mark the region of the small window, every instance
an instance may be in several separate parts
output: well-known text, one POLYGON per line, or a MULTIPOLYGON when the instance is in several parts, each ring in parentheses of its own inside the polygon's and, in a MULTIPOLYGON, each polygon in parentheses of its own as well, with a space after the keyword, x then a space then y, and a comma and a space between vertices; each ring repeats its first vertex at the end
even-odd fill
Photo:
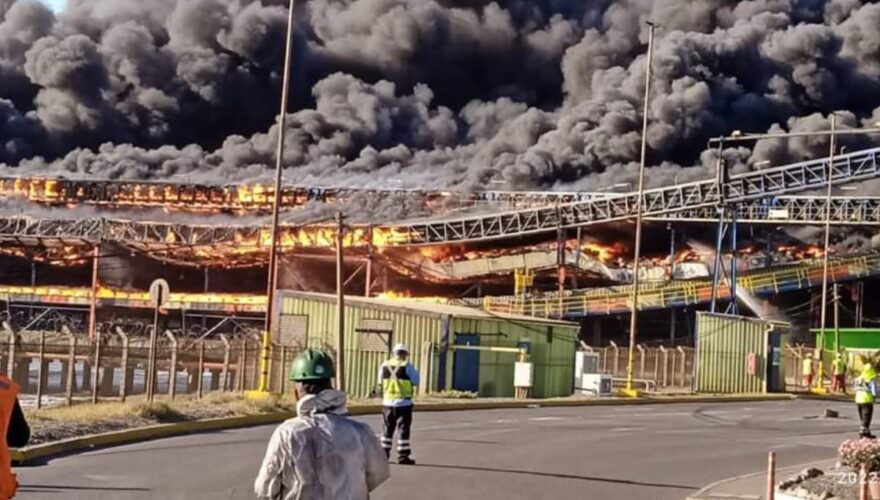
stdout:
POLYGON ((358 350, 366 352, 390 352, 393 329, 393 322, 389 320, 373 319, 361 319, 355 331, 358 336, 358 350))
POLYGON ((298 349, 303 349, 307 347, 308 337, 308 316, 300 315, 287 315, 281 314, 279 320, 278 336, 277 343, 283 346, 298 349))
POLYGON ((547 326, 546 340, 548 344, 553 342, 553 327, 551 326, 547 326))

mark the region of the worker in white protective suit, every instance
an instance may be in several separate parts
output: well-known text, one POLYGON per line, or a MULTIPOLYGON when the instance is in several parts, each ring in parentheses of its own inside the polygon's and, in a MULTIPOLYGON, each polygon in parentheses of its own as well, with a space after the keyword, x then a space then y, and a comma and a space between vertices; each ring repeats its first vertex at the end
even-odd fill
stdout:
POLYGON ((297 417, 287 420, 278 427, 271 438, 254 486, 257 497, 262 499, 299 500, 367 500, 369 493, 391 476, 387 458, 376 436, 367 424, 352 420, 347 415, 345 393, 332 389, 331 380, 334 375, 334 366, 331 358, 324 351, 309 349, 302 353, 294 362, 290 377, 295 382, 298 399, 297 417))

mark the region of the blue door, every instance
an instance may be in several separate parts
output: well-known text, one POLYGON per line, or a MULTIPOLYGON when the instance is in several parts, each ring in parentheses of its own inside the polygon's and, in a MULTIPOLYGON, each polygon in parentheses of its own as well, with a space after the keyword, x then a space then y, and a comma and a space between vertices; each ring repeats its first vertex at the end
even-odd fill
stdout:
MULTIPOLYGON (((468 350, 456 350, 454 353, 453 370, 453 389, 458 391, 479 392, 479 364, 480 352, 468 350)), ((455 334, 455 345, 465 345, 480 346, 480 336, 471 334, 455 334)))

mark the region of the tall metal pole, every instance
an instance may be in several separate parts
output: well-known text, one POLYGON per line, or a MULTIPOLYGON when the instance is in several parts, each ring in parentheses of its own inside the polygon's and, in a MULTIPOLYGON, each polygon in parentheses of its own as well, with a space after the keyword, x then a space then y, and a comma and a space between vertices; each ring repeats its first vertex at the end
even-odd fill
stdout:
POLYGON ((648 22, 649 32, 646 65, 646 77, 643 116, 640 163, 637 199, 636 204, 636 225, 633 272, 633 282, 631 302, 630 334, 628 354, 626 386, 625 394, 634 397, 638 395, 634 388, 634 353, 636 346, 639 291, 640 279, 639 280, 642 228, 642 213, 643 207, 642 199, 644 195, 644 177, 646 160, 647 138, 647 131, 649 115, 650 98, 653 52, 654 24, 648 22))
POLYGON ((833 184, 833 166, 836 149, 836 116, 832 111, 830 118, 831 127, 827 190, 825 212, 825 232, 823 260, 823 274, 821 298, 820 327, 820 341, 818 347, 818 365, 815 391, 824 393, 824 350, 827 307, 829 268, 829 256, 831 221, 831 208, 833 184))
POLYGON ((835 354, 841 353, 840 342, 840 322, 839 315, 840 295, 839 286, 836 282, 833 286, 834 298, 834 325, 835 347, 835 354))
POLYGON ((856 309, 855 328, 862 328, 863 324, 863 312, 864 290, 864 282, 860 281, 855 283, 856 289, 856 309))
POLYGON ((276 285, 277 247, 279 216, 282 197, 282 180, 284 147, 289 96, 289 87, 292 62, 292 53, 294 25, 295 0, 290 0, 289 8, 280 108, 278 122, 278 135, 276 156, 274 194, 269 256, 267 276, 267 303, 262 345, 261 369, 258 389, 254 392, 261 393, 268 393, 268 372, 271 342, 271 329, 274 312, 276 285))
MULTIPOLYGON (((670 233, 670 280, 675 280, 675 250, 676 236, 675 227, 671 223, 666 226, 670 233)), ((677 311, 674 307, 670 309, 670 326, 669 335, 670 345, 674 345, 676 333, 676 321, 677 311)))
POLYGON ((374 248, 374 227, 371 225, 368 232, 369 238, 369 242, 367 259, 365 271, 365 286, 364 297, 371 297, 372 286, 373 272, 374 248))
POLYGON ((93 249, 91 287, 88 327, 88 338, 92 343, 96 337, 96 320, 97 298, 99 285, 98 280, 98 272, 100 245, 95 245, 93 249))
POLYGON ((717 230, 713 277, 712 284, 712 293, 710 307, 710 312, 715 313, 717 304, 717 298, 721 274, 723 270, 722 247, 725 227, 724 225, 726 213, 723 196, 724 192, 723 187, 724 178, 723 171, 724 167, 723 152, 723 141, 720 140, 718 145, 716 171, 716 180, 719 199, 719 204, 717 208, 719 217, 717 230))
POLYGON ((336 217, 336 277, 337 299, 337 358, 336 377, 337 389, 341 391, 345 391, 345 350, 344 285, 344 246, 343 242, 344 230, 344 220, 342 212, 337 212, 336 217))

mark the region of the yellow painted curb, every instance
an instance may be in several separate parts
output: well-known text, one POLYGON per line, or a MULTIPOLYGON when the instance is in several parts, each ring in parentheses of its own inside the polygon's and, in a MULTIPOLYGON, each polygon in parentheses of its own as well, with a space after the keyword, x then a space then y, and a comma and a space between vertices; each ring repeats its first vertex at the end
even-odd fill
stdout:
MULTIPOLYGON (((290 411, 263 414, 228 417, 157 425, 78 437, 36 445, 12 451, 12 459, 15 464, 22 465, 39 459, 92 448, 118 445, 199 432, 212 431, 279 423, 294 416, 290 411)), ((779 401, 795 399, 793 395, 785 394, 752 396, 744 395, 695 396, 626 398, 614 398, 590 400, 545 400, 447 403, 424 403, 416 405, 416 411, 423 412, 513 409, 560 407, 611 406, 627 405, 743 402, 779 401)), ((351 406, 348 413, 356 416, 382 413, 380 404, 351 406)))

